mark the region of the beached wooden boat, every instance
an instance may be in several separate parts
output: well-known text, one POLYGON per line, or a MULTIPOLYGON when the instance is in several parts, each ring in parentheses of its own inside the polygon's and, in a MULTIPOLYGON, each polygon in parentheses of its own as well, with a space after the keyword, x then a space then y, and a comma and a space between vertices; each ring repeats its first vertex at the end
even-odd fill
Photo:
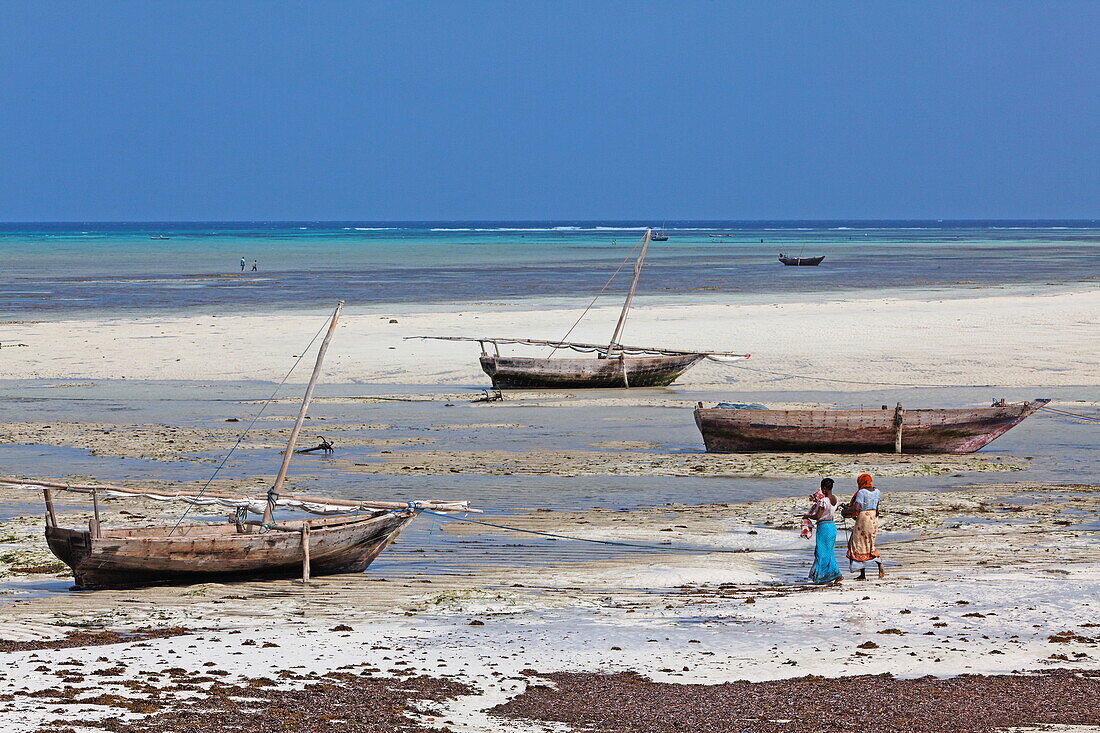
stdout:
POLYGON ((657 239, 652 229, 647 229, 639 243, 640 251, 634 264, 632 281, 610 341, 607 345, 557 340, 452 336, 414 336, 406 338, 478 342, 481 348, 480 365, 497 389, 548 388, 619 388, 667 386, 695 364, 704 359, 723 362, 749 358, 750 354, 710 351, 694 351, 621 345, 620 341, 636 290, 649 242, 657 239), (510 357, 500 355, 500 346, 510 344, 550 347, 551 351, 547 357, 510 357), (560 349, 596 355, 588 358, 552 358, 560 349), (486 344, 492 344, 494 354, 487 353, 486 344))
POLYGON ((779 254, 778 259, 784 266, 818 266, 825 258, 824 256, 812 257, 807 258, 799 257, 793 257, 782 254, 779 254))
POLYGON ((977 451, 1047 404, 1050 400, 1040 399, 1018 404, 998 403, 986 408, 927 409, 904 410, 899 402, 895 409, 866 410, 779 410, 704 408, 700 402, 694 414, 708 453, 778 451, 811 452, 874 452, 963 454, 977 451))
POLYGON ((449 512, 470 510, 465 502, 385 502, 283 495, 281 491, 327 348, 339 316, 341 302, 332 317, 275 480, 266 497, 251 498, 204 490, 185 492, 131 489, 110 485, 86 485, 17 478, 0 479, 2 483, 42 488, 47 510, 45 538, 52 552, 72 569, 78 589, 134 587, 158 583, 183 583, 244 578, 301 577, 363 571, 397 536, 400 531, 422 511, 449 512), (226 523, 175 521, 142 527, 107 528, 100 521, 99 500, 128 498, 181 502, 195 506, 219 506, 235 510, 226 523), (55 489, 90 495, 94 514, 87 528, 64 528, 58 525, 53 499, 55 489), (276 522, 273 514, 277 506, 329 517, 276 522), (247 520, 247 513, 262 514, 262 521, 247 520))
POLYGON ((265 526, 258 522, 151 526, 136 528, 104 528, 97 523, 87 528, 72 529, 47 524, 45 535, 52 553, 72 569, 77 589, 133 587, 166 583, 180 584, 218 580, 291 577, 363 572, 419 512, 412 510, 378 510, 359 515, 281 522, 265 526))
POLYGON ((491 356, 486 354, 481 355, 482 369, 491 377, 494 387, 500 389, 543 388, 551 387, 568 388, 602 388, 667 386, 688 369, 707 356, 698 352, 665 356, 648 355, 644 356, 595 359, 572 358, 558 359, 491 356))

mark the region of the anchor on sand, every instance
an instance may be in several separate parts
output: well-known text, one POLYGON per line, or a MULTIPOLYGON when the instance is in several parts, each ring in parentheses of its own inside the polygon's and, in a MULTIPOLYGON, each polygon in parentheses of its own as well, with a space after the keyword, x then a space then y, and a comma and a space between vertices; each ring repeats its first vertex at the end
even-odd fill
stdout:
POLYGON ((310 448, 296 450, 295 453, 300 454, 306 454, 318 451, 322 451, 327 454, 333 453, 334 449, 333 443, 323 436, 319 436, 320 443, 317 446, 310 448))

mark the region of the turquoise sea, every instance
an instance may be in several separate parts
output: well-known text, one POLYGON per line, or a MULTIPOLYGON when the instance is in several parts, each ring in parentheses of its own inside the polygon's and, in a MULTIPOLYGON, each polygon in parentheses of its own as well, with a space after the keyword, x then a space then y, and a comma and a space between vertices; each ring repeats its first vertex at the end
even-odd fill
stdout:
POLYGON ((1073 286, 1095 282, 1100 275, 1100 221, 853 222, 298 222, 90 224, 7 224, 0 227, 0 317, 11 319, 60 314, 81 315, 177 310, 264 311, 327 306, 340 297, 354 305, 393 303, 466 304, 525 298, 573 298, 594 295, 631 250, 647 224, 657 226, 670 240, 652 244, 640 286, 641 295, 694 300, 714 297, 737 301, 781 299, 813 293, 855 295, 861 290, 962 289, 990 286, 1073 286), (779 252, 827 257, 819 268, 785 268, 775 260, 779 252))

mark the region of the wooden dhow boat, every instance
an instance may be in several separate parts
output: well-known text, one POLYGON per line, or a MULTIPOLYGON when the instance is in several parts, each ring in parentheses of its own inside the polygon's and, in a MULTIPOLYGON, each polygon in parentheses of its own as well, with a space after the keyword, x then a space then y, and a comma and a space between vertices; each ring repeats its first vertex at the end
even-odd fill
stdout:
POLYGON ((1007 404, 1002 401, 985 408, 925 409, 904 410, 900 402, 893 411, 884 406, 879 410, 787 410, 704 408, 700 402, 693 414, 709 453, 777 451, 812 452, 872 452, 962 454, 977 451, 1046 405, 1050 400, 1038 399, 1018 404, 1007 404))
MULTIPOLYGON (((609 344, 600 344, 536 339, 451 336, 414 336, 406 338, 478 342, 481 348, 480 364, 496 389, 553 388, 618 388, 667 386, 695 364, 705 359, 722 362, 746 359, 751 355, 729 352, 681 350, 652 347, 624 346, 620 342, 635 293, 653 230, 647 229, 639 243, 641 249, 633 265, 633 278, 609 344), (511 344, 550 347, 551 355, 544 357, 521 357, 501 356, 499 346, 511 344), (551 358, 562 349, 596 356, 585 358, 551 358), (492 344, 493 354, 487 353, 486 344, 492 344)), ((604 288, 615 278, 614 273, 604 288)))
POLYGON ((275 480, 265 497, 252 498, 202 490, 187 492, 135 489, 111 485, 74 484, 21 478, 2 478, 0 483, 42 488, 46 507, 46 539, 52 553, 72 569, 78 589, 124 588, 158 584, 253 578, 301 577, 305 582, 313 575, 362 572, 422 510, 443 513, 472 511, 465 502, 392 502, 283 495, 281 491, 322 363, 339 316, 341 302, 333 315, 275 480), (219 506, 236 510, 227 522, 181 522, 139 527, 106 527, 100 520, 100 500, 129 498, 181 502, 194 506, 219 506), (58 523, 52 495, 56 489, 90 496, 94 515, 87 528, 62 528, 58 523), (276 507, 327 516, 276 522, 274 514, 276 507), (249 512, 263 516, 261 521, 247 519, 249 512))

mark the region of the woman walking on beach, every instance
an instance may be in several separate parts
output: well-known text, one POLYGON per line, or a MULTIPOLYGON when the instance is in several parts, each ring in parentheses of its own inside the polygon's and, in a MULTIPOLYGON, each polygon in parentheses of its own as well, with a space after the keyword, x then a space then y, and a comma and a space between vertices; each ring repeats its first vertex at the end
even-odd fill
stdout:
POLYGON ((878 508, 881 497, 879 490, 874 487, 872 477, 866 473, 860 475, 857 480, 857 490, 851 502, 845 506, 841 516, 848 518, 855 518, 855 526, 850 537, 846 555, 850 561, 851 572, 860 571, 856 580, 866 580, 866 565, 873 560, 878 565, 878 578, 884 578, 885 574, 879 554, 875 546, 877 531, 878 508))
POLYGON ((840 583, 842 576, 835 558, 835 547, 837 532, 835 520, 835 508, 838 502, 833 492, 834 481, 830 478, 821 480, 820 489, 809 497, 813 503, 810 509, 803 517, 807 520, 816 520, 816 540, 813 565, 809 577, 812 582, 819 584, 840 583))

